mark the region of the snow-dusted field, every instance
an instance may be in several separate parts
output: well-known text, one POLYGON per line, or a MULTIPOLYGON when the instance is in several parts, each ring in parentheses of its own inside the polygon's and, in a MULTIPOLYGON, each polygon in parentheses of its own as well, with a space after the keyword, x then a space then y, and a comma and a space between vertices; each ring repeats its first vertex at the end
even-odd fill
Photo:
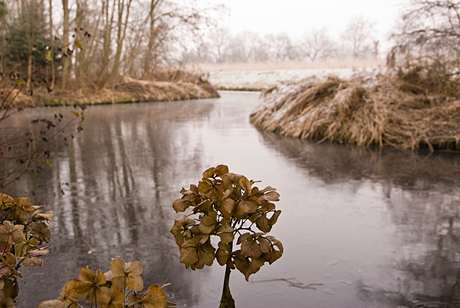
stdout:
MULTIPOLYGON (((297 70, 293 69, 285 70, 262 70, 240 71, 221 71, 209 73, 209 77, 208 80, 214 85, 221 88, 228 88, 232 89, 237 88, 251 88, 258 89, 276 84, 282 81, 297 81, 311 76, 324 77, 331 75, 337 76, 341 78, 349 78, 358 70, 350 68, 344 68, 342 69, 301 69, 297 70)), ((372 67, 365 70, 368 71, 373 71, 372 67)))

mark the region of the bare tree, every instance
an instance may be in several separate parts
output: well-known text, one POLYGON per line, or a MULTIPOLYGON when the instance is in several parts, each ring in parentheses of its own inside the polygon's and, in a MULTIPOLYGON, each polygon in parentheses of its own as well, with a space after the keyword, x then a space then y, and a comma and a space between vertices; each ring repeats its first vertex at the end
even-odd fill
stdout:
POLYGON ((393 52, 402 55, 407 65, 411 65, 413 61, 420 64, 427 64, 435 62, 450 62, 456 66, 460 64, 459 60, 460 52, 460 2, 449 0, 414 0, 410 6, 406 9, 402 16, 400 23, 392 37, 396 42, 393 52))
POLYGON ((55 71, 54 50, 54 40, 55 42, 53 31, 53 17, 52 19, 53 11, 52 0, 49 0, 49 38, 50 42, 49 51, 49 55, 48 60, 50 61, 51 69, 50 67, 51 73, 51 79, 50 84, 48 88, 51 92, 54 88, 55 78, 55 71))
POLYGON ((304 34, 303 38, 300 44, 301 51, 300 49, 301 58, 308 57, 312 63, 319 58, 326 58, 330 55, 334 45, 333 41, 329 35, 327 30, 325 27, 320 29, 314 29, 309 32, 304 34))
POLYGON ((270 52, 270 57, 272 61, 279 62, 294 59, 296 57, 294 52, 294 48, 291 40, 289 36, 285 33, 280 33, 275 35, 273 34, 269 34, 264 37, 264 39, 268 44, 270 52))
POLYGON ((161 0, 151 0, 148 16, 146 20, 150 26, 147 35, 148 40, 147 45, 144 51, 144 66, 143 78, 149 77, 152 72, 152 67, 162 61, 167 61, 165 55, 174 50, 174 46, 180 40, 188 39, 187 36, 195 36, 199 34, 202 28, 212 24, 213 18, 210 17, 210 12, 221 11, 222 5, 212 5, 204 7, 197 5, 196 1, 191 0, 187 1, 161 0))
POLYGON ((101 87, 105 86, 109 76, 109 64, 112 53, 112 35, 114 15, 116 6, 115 0, 113 0, 112 5, 110 0, 103 0, 101 15, 103 19, 102 42, 101 67, 98 76, 98 83, 101 87))
MULTIPOLYGON (((6 4, 4 1, 0 1, 0 40, 4 42, 5 41, 6 21, 6 16, 8 12, 8 9, 6 4)), ((2 76, 4 72, 4 68, 3 64, 4 60, 4 44, 0 44, 0 76, 2 76)))
MULTIPOLYGON (((124 53, 124 57, 123 64, 124 74, 133 77, 138 77, 143 73, 139 69, 141 65, 140 64, 139 56, 141 47, 144 43, 145 35, 144 23, 142 19, 133 18, 133 19, 128 25, 128 34, 125 39, 126 41, 126 50, 124 53)), ((141 11, 133 12, 133 16, 142 16, 141 11)), ((135 7, 134 7, 134 9, 140 9, 135 7)))
POLYGON ((257 34, 249 31, 245 31, 240 33, 233 37, 229 45, 229 55, 230 61, 235 62, 243 63, 248 62, 254 62, 255 55, 256 49, 260 46, 261 42, 260 36, 257 34))
POLYGON ((354 58, 352 59, 365 58, 369 57, 372 53, 373 47, 372 49, 374 38, 373 40, 374 31, 374 24, 367 19, 362 16, 357 16, 348 24, 345 31, 341 36, 342 40, 348 45, 350 49, 351 55, 354 58))
POLYGON ((63 56, 64 54, 62 73, 62 81, 61 85, 62 89, 66 88, 69 75, 70 61, 70 57, 67 57, 67 53, 66 53, 65 49, 69 48, 70 19, 70 11, 69 4, 68 0, 62 0, 63 14, 63 50, 64 48, 63 56))
POLYGON ((229 28, 218 28, 212 31, 211 31, 208 37, 209 41, 209 44, 211 48, 211 53, 213 57, 215 62, 220 63, 224 62, 227 57, 227 53, 228 45, 231 39, 230 32, 229 28))
POLYGON ((126 5, 124 0, 117 0, 117 9, 118 13, 117 22, 117 36, 116 45, 117 45, 111 77, 116 79, 119 75, 120 62, 122 53, 123 45, 126 35, 126 30, 127 30, 130 11, 132 0, 127 0, 126 5))

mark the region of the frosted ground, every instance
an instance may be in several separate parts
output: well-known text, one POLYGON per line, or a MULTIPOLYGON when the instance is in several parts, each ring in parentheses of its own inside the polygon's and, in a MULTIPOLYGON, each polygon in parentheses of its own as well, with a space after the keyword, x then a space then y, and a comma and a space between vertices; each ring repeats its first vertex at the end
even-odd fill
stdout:
POLYGON ((208 79, 211 83, 221 89, 261 89, 278 83, 284 81, 298 81, 308 77, 315 76, 320 78, 329 76, 331 75, 346 79, 350 77, 355 73, 364 70, 370 72, 377 69, 373 68, 362 69, 344 68, 339 69, 303 69, 265 70, 230 71, 222 71, 210 72, 208 79))

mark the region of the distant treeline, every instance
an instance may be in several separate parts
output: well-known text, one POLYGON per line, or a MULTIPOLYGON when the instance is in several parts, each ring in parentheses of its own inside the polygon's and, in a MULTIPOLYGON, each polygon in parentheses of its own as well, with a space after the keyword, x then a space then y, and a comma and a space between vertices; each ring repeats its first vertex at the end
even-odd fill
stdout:
POLYGON ((32 79, 44 82, 51 91, 56 85, 63 89, 85 86, 101 88, 123 76, 147 79, 154 77, 155 68, 192 63, 235 63, 286 62, 292 61, 313 63, 328 60, 341 60, 386 59, 389 66, 402 65, 406 66, 439 63, 458 66, 460 39, 460 1, 415 0, 402 11, 401 18, 391 36, 393 47, 389 53, 381 48, 381 42, 376 39, 373 22, 361 16, 355 17, 344 27, 344 31, 336 40, 329 34, 327 28, 309 30, 301 39, 293 40, 286 33, 259 35, 249 31, 232 35, 229 29, 214 27, 219 16, 224 9, 220 5, 199 6, 197 0, 24 0, 0 0, 0 72, 4 77, 12 74, 23 79, 30 89, 32 79))
POLYGON ((396 67, 431 66, 442 73, 453 73, 458 76, 458 71, 460 54, 460 1, 454 0, 413 0, 405 7, 401 8, 399 20, 395 23, 392 33, 388 34, 389 44, 383 50, 381 41, 377 40, 373 22, 361 16, 357 16, 348 23, 339 37, 335 40, 330 34, 327 28, 313 29, 306 32, 301 39, 292 39, 287 33, 269 34, 264 36, 248 31, 233 35, 229 29, 223 28, 214 29, 196 46, 190 48, 182 53, 182 60, 186 63, 237 63, 288 62, 292 61, 312 63, 333 60, 340 62, 344 60, 361 60, 384 59, 389 67, 396 67), (447 68, 446 72, 441 71, 447 68))
POLYGON ((286 62, 293 61, 312 62, 323 61, 332 59, 337 60, 343 60, 347 59, 358 60, 380 57, 380 43, 376 36, 374 23, 361 16, 357 16, 349 23, 338 40, 333 39, 327 28, 313 29, 305 33, 301 39, 294 40, 287 33, 271 34, 263 36, 253 32, 247 31, 233 35, 228 28, 218 28, 211 31, 197 47, 182 53, 183 61, 187 63, 235 63, 286 62))

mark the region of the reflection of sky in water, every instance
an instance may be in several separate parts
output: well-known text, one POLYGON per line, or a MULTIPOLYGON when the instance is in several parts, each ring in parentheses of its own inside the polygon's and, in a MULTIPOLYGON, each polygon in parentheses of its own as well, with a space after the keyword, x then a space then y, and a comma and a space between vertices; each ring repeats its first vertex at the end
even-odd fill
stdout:
MULTIPOLYGON (((176 215, 170 207, 182 187, 199 181, 202 170, 223 163, 229 165, 231 171, 244 174, 255 180, 262 180, 258 187, 273 186, 282 194, 278 206, 283 212, 272 233, 284 243, 285 253, 281 259, 252 276, 253 280, 272 278, 295 278, 304 283, 324 283, 316 291, 295 288, 282 281, 246 283, 241 273, 233 272, 231 280, 231 291, 239 307, 384 307, 410 306, 415 302, 441 301, 454 303, 458 293, 456 282, 460 260, 458 238, 458 160, 456 155, 433 155, 428 157, 410 152, 360 148, 330 144, 321 144, 280 137, 274 134, 261 132, 249 124, 248 115, 258 102, 258 93, 222 92, 222 99, 93 107, 88 110, 84 130, 68 148, 62 148, 53 162, 54 169, 47 168, 40 174, 30 174, 3 192, 23 196, 32 183, 38 194, 32 197, 34 203, 48 204, 56 213, 57 226, 52 237, 53 252, 44 257, 45 267, 22 270, 28 283, 21 287, 20 306, 34 307, 38 301, 55 297, 66 280, 75 276, 79 267, 87 265, 94 269, 108 270, 111 257, 120 256, 128 261, 139 260, 143 262, 145 283, 172 283, 166 290, 181 307, 217 307, 221 292, 224 269, 216 264, 201 271, 191 272, 178 262, 179 252, 169 230, 176 215), (32 283, 38 277, 47 277, 48 284, 32 283)), ((53 113, 53 108, 33 112, 53 113)))

